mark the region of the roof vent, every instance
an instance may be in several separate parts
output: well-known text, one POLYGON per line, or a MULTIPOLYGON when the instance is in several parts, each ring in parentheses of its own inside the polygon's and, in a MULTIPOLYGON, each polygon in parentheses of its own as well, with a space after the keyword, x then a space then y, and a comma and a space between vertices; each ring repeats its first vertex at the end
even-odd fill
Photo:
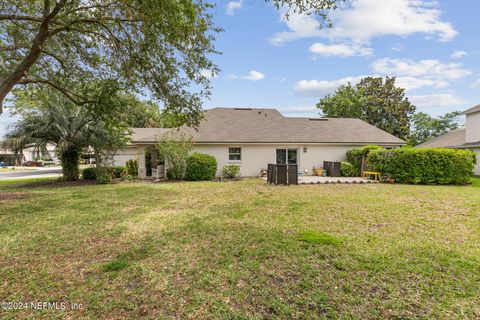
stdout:
POLYGON ((253 110, 250 108, 234 108, 234 110, 247 111, 253 110))
POLYGON ((328 119, 326 118, 309 118, 310 121, 328 121, 328 119))

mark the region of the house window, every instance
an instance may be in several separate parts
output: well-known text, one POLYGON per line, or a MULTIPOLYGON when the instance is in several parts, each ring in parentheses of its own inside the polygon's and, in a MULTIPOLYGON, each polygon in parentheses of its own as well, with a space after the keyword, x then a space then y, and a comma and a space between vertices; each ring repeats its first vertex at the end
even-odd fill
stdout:
POLYGON ((230 147, 229 150, 229 161, 241 161, 241 148, 235 147, 230 147))
POLYGON ((277 149, 276 152, 276 160, 277 164, 297 164, 297 149, 277 149))

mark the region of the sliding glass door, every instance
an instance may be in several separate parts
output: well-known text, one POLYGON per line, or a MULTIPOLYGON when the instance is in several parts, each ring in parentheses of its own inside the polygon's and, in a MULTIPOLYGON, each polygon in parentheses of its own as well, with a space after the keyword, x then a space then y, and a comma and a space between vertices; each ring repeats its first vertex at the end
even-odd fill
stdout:
POLYGON ((276 164, 297 164, 298 162, 297 149, 276 149, 276 164))

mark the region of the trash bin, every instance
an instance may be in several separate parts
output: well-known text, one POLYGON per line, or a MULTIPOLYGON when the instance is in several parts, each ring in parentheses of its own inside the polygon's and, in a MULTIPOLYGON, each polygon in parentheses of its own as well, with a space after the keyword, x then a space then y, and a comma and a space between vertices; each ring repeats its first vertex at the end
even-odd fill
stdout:
POLYGON ((326 172, 327 172, 327 176, 332 177, 340 177, 341 175, 340 169, 341 163, 339 162, 324 161, 323 167, 326 172))

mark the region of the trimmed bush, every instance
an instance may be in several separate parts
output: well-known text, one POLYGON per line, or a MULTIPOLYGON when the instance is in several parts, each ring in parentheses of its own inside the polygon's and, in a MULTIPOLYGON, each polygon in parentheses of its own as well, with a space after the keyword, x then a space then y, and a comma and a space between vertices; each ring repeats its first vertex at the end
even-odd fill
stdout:
POLYGON ((112 174, 110 172, 106 172, 108 173, 102 174, 103 175, 97 177, 97 181, 101 184, 108 184, 112 183, 112 174))
POLYGON ((240 173, 240 166, 238 165, 225 165, 222 169, 222 177, 228 179, 234 179, 239 177, 240 173))
POLYGON ((217 163, 216 159, 212 156, 207 154, 197 153, 195 152, 188 157, 186 161, 187 162, 186 177, 187 180, 199 181, 200 180, 212 180, 215 176, 217 168, 217 163))
POLYGON ((368 161, 369 165, 373 170, 378 171, 390 176, 398 182, 402 183, 425 184, 454 184, 458 185, 468 183, 472 174, 476 161, 476 157, 475 153, 469 150, 461 150, 441 148, 431 148, 427 149, 417 148, 402 148, 391 150, 373 150, 368 156, 368 161))
POLYGON ((350 164, 351 163, 357 173, 357 176, 359 176, 362 168, 361 169, 362 163, 362 158, 363 156, 367 157, 369 153, 373 150, 376 150, 383 149, 379 146, 373 145, 369 145, 361 148, 348 150, 346 154, 347 160, 350 164))
POLYGON ((126 168, 127 174, 135 178, 138 177, 138 164, 137 160, 128 160, 126 163, 126 168))
POLYGON ((96 168, 92 167, 87 168, 83 169, 82 174, 83 179, 90 180, 96 180, 96 168))
POLYGON ((358 170, 349 162, 341 162, 340 170, 343 177, 357 177, 360 175, 358 170))
POLYGON ((113 174, 113 178, 122 178, 125 174, 126 176, 127 172, 126 167, 120 166, 116 166, 112 168, 113 174))

